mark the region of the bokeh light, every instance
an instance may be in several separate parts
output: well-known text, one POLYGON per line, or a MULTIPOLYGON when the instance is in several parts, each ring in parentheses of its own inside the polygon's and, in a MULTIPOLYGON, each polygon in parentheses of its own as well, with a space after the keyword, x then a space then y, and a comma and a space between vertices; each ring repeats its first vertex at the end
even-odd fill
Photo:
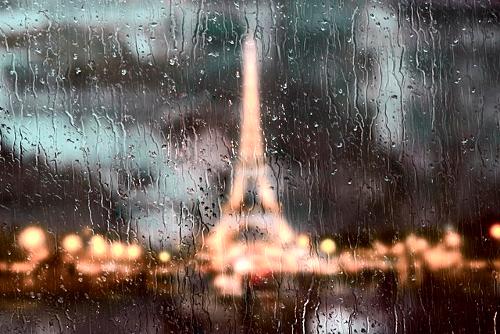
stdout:
POLYGON ((67 252, 71 254, 75 254, 83 248, 83 244, 81 239, 78 235, 74 234, 70 234, 65 237, 64 238, 62 242, 63 249, 67 252))
POLYGON ((489 233, 492 238, 496 240, 500 240, 500 222, 497 222, 490 226, 489 233))
POLYGON ((461 237, 458 233, 452 231, 448 231, 445 235, 444 239, 445 245, 451 248, 459 248, 462 242, 461 237))
POLYGON ((108 248, 105 240, 102 236, 98 235, 94 235, 90 240, 90 247, 91 255, 98 258, 101 258, 106 256, 108 248))
POLYGON ((297 245, 302 248, 306 248, 310 246, 309 245, 310 241, 308 236, 303 234, 302 234, 297 237, 297 245))
POLYGON ((120 242, 115 242, 111 244, 111 255, 113 259, 118 260, 122 258, 125 254, 126 247, 120 242))
POLYGON ((18 238, 19 245, 28 251, 33 251, 37 250, 41 248, 45 248, 46 244, 46 240, 45 233, 41 228, 33 226, 23 229, 19 235, 19 240, 18 238))
POLYGON ((320 242, 320 250, 324 253, 328 255, 329 255, 333 254, 336 250, 336 244, 332 239, 328 238, 327 238, 320 242))
POLYGON ((142 253, 142 250, 140 246, 136 244, 132 244, 127 247, 127 254, 130 260, 135 260, 139 259, 142 253))
POLYGON ((170 261, 171 257, 170 253, 166 251, 161 251, 158 255, 158 260, 159 258, 160 262, 166 263, 166 262, 170 261))

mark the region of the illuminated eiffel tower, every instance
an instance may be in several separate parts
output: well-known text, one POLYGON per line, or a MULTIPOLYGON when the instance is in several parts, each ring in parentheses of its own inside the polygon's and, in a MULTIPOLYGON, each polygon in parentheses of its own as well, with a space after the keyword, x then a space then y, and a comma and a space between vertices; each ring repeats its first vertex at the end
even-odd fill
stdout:
POLYGON ((223 209, 223 214, 229 214, 245 211, 245 200, 246 196, 245 192, 254 184, 258 205, 267 213, 279 214, 280 210, 280 206, 277 200, 267 177, 267 165, 265 160, 263 135, 261 125, 259 93, 258 70, 256 47, 254 41, 245 41, 243 48, 243 95, 241 113, 241 124, 239 160, 234 172, 234 178, 230 194, 227 202, 223 209))
POLYGON ((268 177, 269 168, 266 162, 264 151, 264 143, 261 123, 259 93, 259 81, 256 44, 253 40, 248 40, 243 43, 243 95, 241 113, 240 146, 239 159, 234 169, 234 175, 230 193, 226 202, 222 208, 221 219, 212 231, 207 241, 211 253, 210 257, 215 270, 224 271, 229 263, 239 251, 250 254, 260 245, 264 243, 285 246, 294 240, 294 233, 281 213, 281 206, 277 199, 268 177), (236 242, 239 246, 233 247, 236 242), (249 197, 253 200, 248 201, 249 197))

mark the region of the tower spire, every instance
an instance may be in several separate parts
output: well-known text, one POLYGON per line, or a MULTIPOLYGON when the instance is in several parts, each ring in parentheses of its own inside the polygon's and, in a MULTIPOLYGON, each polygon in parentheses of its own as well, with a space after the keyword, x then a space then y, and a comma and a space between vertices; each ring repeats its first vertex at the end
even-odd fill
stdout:
POLYGON ((258 74, 259 70, 257 59, 257 50, 254 40, 246 40, 243 45, 243 95, 241 113, 240 153, 240 161, 247 166, 257 166, 263 162, 264 155, 261 123, 258 74))

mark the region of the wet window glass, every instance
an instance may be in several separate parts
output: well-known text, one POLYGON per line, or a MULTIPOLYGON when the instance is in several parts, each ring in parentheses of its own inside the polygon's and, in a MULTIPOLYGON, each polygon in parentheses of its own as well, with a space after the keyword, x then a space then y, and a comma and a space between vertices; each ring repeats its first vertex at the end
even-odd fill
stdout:
POLYGON ((500 156, 500 2, 492 0, 422 1, 265 0, 245 1, 118 0, 103 1, 1 0, 0 13, 0 333, 496 333, 500 328, 500 156))

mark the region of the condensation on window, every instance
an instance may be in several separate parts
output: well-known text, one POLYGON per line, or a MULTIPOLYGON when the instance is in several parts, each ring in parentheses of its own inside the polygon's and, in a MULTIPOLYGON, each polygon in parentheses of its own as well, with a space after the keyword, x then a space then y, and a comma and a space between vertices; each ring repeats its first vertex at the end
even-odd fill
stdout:
POLYGON ((492 0, 422 1, 292 0, 210 1, 159 0, 57 1, 0 0, 0 333, 497 333, 500 298, 500 2, 492 0))

